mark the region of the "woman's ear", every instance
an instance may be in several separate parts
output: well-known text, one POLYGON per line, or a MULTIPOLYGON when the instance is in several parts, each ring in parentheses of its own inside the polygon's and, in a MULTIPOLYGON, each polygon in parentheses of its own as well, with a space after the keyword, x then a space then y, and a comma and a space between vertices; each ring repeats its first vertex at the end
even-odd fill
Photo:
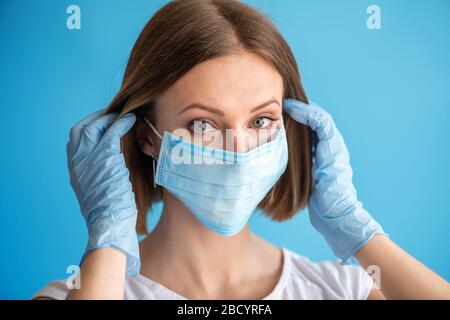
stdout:
POLYGON ((155 157, 157 153, 156 151, 157 151, 155 140, 155 136, 152 132, 148 127, 146 123, 140 119, 137 120, 136 129, 136 137, 138 145, 141 150, 145 155, 155 157))

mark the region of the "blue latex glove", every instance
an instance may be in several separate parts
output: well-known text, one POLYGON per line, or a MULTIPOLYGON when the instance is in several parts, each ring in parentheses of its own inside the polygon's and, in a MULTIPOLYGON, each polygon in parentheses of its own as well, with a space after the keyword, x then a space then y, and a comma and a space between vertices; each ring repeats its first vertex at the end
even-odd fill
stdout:
POLYGON ((330 114, 313 102, 308 105, 293 99, 284 99, 284 108, 294 120, 310 127, 315 133, 314 152, 312 173, 313 179, 313 190, 308 205, 309 214, 312 225, 324 236, 335 255, 342 260, 341 264, 348 264, 353 262, 352 255, 371 239, 376 234, 383 234, 388 236, 381 227, 363 207, 362 203, 358 201, 356 191, 352 181, 352 169, 349 162, 349 154, 343 138, 336 126, 330 114))
POLYGON ((70 139, 67 145, 68 166, 71 184, 75 192, 84 218, 88 228, 89 241, 82 261, 91 250, 107 247, 114 247, 127 254, 127 276, 134 276, 138 274, 140 269, 139 251, 137 234, 135 230, 137 217, 137 210, 127 167, 120 146, 120 141, 123 136, 134 124, 136 117, 132 114, 128 114, 116 120, 117 114, 113 113, 104 115, 104 109, 88 116, 73 127, 70 132, 70 139))

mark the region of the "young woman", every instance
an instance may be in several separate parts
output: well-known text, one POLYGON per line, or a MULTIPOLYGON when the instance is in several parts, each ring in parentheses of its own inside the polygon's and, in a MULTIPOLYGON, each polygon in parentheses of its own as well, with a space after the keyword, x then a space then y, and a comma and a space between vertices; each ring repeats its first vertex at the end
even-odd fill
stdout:
POLYGON ((267 19, 249 6, 233 0, 185 0, 170 2, 156 13, 141 33, 132 51, 121 88, 108 108, 90 115, 72 128, 67 149, 71 182, 88 228, 89 240, 81 265, 81 289, 68 290, 64 281, 53 282, 36 294, 33 298, 70 299, 393 299, 450 298, 449 284, 392 242, 382 228, 357 200, 346 146, 330 115, 319 106, 308 101, 302 86, 295 58, 285 40, 267 19), (275 221, 287 220, 307 205, 313 225, 324 237, 342 264, 327 262, 315 263, 289 250, 272 245, 250 231, 246 222, 257 207, 275 221), (139 244, 137 234, 146 234, 146 214, 156 201, 163 201, 163 212, 157 227, 139 244), (366 270, 374 265, 381 274, 381 287, 376 289, 366 270), (348 264, 354 257, 363 268, 348 264))

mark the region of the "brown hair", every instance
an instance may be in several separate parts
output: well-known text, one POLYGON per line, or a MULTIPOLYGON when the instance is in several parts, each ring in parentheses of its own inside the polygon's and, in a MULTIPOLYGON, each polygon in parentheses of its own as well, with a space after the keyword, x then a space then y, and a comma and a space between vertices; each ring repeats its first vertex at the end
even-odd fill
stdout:
MULTIPOLYGON (((252 52, 264 58, 279 72, 283 79, 283 98, 293 98, 307 103, 307 98, 302 86, 296 61, 288 45, 272 23, 263 15, 251 7, 236 0, 175 0, 162 7, 151 19, 143 29, 132 50, 120 89, 109 106, 107 112, 118 112, 122 114, 132 111, 140 118, 145 115, 152 119, 152 107, 159 96, 194 66, 209 59, 227 54, 245 51, 252 52)), ((289 158, 287 168, 277 183, 258 206, 267 215, 277 222, 291 218, 297 211, 305 206, 310 196, 312 184, 311 171, 312 162, 311 139, 311 132, 309 128, 295 121, 283 111, 283 116, 289 148, 289 158)), ((137 232, 143 234, 147 233, 146 222, 147 212, 153 203, 161 199, 162 191, 160 185, 155 189, 153 185, 153 168, 150 158, 141 151, 137 143, 135 127, 122 138, 122 149, 129 172, 138 210, 137 232)))

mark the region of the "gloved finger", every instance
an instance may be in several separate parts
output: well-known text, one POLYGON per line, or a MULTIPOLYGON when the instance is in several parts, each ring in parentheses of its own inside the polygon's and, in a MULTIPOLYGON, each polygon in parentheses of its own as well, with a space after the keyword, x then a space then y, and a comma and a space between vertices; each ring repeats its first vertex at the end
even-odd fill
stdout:
POLYGON ((123 136, 132 128, 136 120, 134 113, 129 113, 117 119, 106 132, 102 140, 107 143, 120 149, 120 141, 123 136))
POLYGON ((323 141, 328 139, 334 134, 335 130, 335 125, 333 120, 330 114, 317 104, 313 102, 306 104, 300 101, 293 99, 284 99, 284 110, 289 113, 292 118, 298 122, 308 126, 317 134, 319 141, 323 141))
POLYGON ((106 110, 107 109, 101 109, 87 116, 74 125, 70 130, 69 141, 67 145, 67 151, 69 155, 73 154, 77 148, 78 148, 82 131, 86 125, 87 125, 96 119, 102 116, 106 110))
POLYGON ((107 130, 111 125, 117 117, 117 113, 110 113, 100 117, 92 122, 83 129, 80 140, 80 143, 78 147, 78 152, 86 153, 90 153, 100 141, 107 130))

